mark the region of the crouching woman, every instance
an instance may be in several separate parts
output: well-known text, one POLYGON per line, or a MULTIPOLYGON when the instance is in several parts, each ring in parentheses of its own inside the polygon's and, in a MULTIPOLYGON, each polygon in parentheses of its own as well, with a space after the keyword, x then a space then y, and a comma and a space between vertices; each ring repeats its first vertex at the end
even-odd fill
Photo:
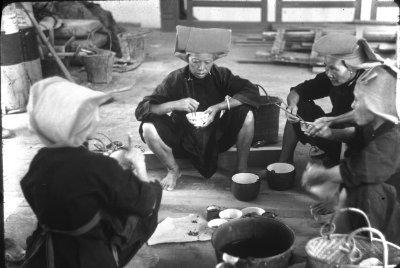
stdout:
MULTIPOLYGON (((332 196, 338 196, 338 190, 343 188, 340 194, 340 202, 341 206, 358 208, 364 211, 369 217, 372 227, 379 229, 385 236, 388 241, 400 245, 400 205, 396 198, 397 194, 395 187, 385 182, 400 172, 400 138, 399 109, 400 103, 399 88, 396 89, 396 76, 398 72, 398 68, 380 65, 366 71, 358 78, 354 92, 355 99, 352 105, 354 110, 355 120, 360 127, 354 131, 344 158, 339 165, 329 169, 313 165, 309 166, 303 174, 302 182, 308 189, 322 199, 332 196)), ((362 218, 352 213, 338 221, 343 230, 357 228, 364 224, 362 218)))
POLYGON ((53 77, 41 81, 32 86, 28 106, 28 114, 31 127, 45 145, 34 157, 27 173, 20 182, 25 197, 38 219, 38 227, 27 240, 27 256, 23 267, 71 268, 76 267, 122 267, 127 264, 155 230, 162 191, 160 184, 148 178, 143 155, 140 151, 130 146, 124 156, 124 165, 128 165, 130 169, 125 169, 113 158, 89 151, 81 145, 95 133, 99 120, 99 106, 110 98, 106 94, 78 86, 58 77, 53 77))

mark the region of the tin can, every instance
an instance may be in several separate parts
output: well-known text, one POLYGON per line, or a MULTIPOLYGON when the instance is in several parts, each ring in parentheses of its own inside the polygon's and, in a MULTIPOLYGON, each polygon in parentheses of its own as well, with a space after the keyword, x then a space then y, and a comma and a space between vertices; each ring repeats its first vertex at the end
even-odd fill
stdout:
POLYGON ((209 221, 216 218, 219 218, 219 215, 218 215, 221 209, 219 206, 213 205, 211 205, 207 207, 207 221, 209 221))

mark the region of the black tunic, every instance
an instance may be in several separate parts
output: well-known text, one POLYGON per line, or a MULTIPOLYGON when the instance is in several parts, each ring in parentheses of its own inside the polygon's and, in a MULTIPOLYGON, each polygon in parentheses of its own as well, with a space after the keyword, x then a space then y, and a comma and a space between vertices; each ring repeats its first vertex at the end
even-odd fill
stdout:
POLYGON ((316 75, 315 79, 308 80, 290 89, 296 91, 299 95, 301 100, 314 101, 312 100, 320 99, 325 97, 329 97, 332 104, 332 108, 331 112, 326 115, 328 116, 337 116, 343 114, 352 110, 351 105, 354 100, 354 96, 353 93, 355 85, 355 81, 359 74, 355 78, 348 82, 338 86, 333 86, 331 82, 325 72, 316 75))
MULTIPOLYGON (((298 113, 305 121, 312 122, 321 117, 328 116, 337 116, 348 112, 352 110, 351 105, 354 100, 353 90, 354 90, 356 80, 363 71, 358 71, 354 79, 348 82, 338 86, 333 86, 325 72, 317 75, 312 79, 308 80, 290 89, 295 91, 299 94, 298 113), (315 104, 314 100, 323 98, 325 97, 329 97, 332 104, 332 110, 327 113, 323 111, 321 107, 315 104)), ((297 137, 303 144, 308 143, 316 146, 325 151, 333 166, 339 163, 341 151, 341 142, 333 141, 318 137, 312 137, 305 135, 301 128, 299 123, 293 125, 297 137)), ((332 128, 343 128, 345 125, 336 125, 332 128)))
MULTIPOLYGON (((347 206, 359 208, 367 214, 371 222, 372 227, 379 229, 385 235, 387 240, 400 245, 400 204, 397 200, 397 195, 399 194, 393 186, 387 183, 390 178, 396 176, 400 173, 400 126, 387 121, 376 130, 374 131, 369 127, 357 128, 356 135, 349 143, 349 147, 345 154, 345 158, 340 165, 340 171, 347 193, 347 206)), ((357 218, 352 220, 353 228, 358 228, 361 221, 357 218)))
MULTIPOLYGON (((77 229, 91 220, 97 211, 102 211, 111 218, 118 219, 123 226, 129 215, 135 215, 140 219, 136 227, 140 229, 133 232, 138 237, 130 237, 129 239, 145 240, 138 244, 143 244, 154 230, 157 224, 157 212, 162 190, 158 183, 144 183, 134 176, 131 171, 122 169, 114 159, 89 151, 83 147, 74 148, 67 147, 65 148, 44 148, 39 151, 32 161, 28 171, 21 182, 22 190, 26 199, 36 215, 40 225, 46 225, 51 229, 68 231, 77 229), (145 228, 141 227, 141 220, 150 225, 145 228)), ((52 234, 54 247, 55 267, 112 267, 116 266, 110 247, 110 241, 116 237, 112 227, 113 223, 104 219, 87 233, 76 237, 59 234, 52 234)), ((44 267, 46 253, 43 246, 26 267, 44 267)), ((27 240, 28 256, 33 246, 33 242, 40 234, 42 227, 38 226, 32 237, 27 240)), ((128 249, 130 256, 122 254, 119 259, 123 263, 128 261, 138 249, 128 249)))
POLYGON ((199 79, 190 74, 188 66, 174 71, 168 75, 150 96, 146 96, 139 104, 135 113, 138 120, 144 122, 152 122, 155 126, 160 136, 166 144, 173 148, 174 157, 186 157, 190 159, 195 166, 204 177, 209 177, 216 171, 217 154, 222 151, 229 149, 235 142, 239 131, 249 110, 254 110, 258 108, 260 104, 259 89, 249 81, 233 74, 229 69, 214 65, 210 72, 211 74, 202 79, 199 79), (212 124, 205 128, 197 129, 190 124, 186 118, 186 112, 176 111, 172 112, 170 116, 160 116, 150 113, 150 104, 160 104, 185 98, 190 97, 198 101, 199 103, 198 111, 204 111, 209 107, 224 101, 226 94, 240 101, 243 105, 226 112, 222 118, 217 114, 212 124))

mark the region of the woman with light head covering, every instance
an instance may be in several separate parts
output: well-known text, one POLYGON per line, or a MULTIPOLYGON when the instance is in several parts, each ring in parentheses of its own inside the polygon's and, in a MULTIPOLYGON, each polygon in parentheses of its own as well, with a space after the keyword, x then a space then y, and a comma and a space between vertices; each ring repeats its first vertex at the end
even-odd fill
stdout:
MULTIPOLYGON (((361 126, 354 134, 350 142, 344 158, 339 165, 329 169, 314 165, 308 167, 304 173, 302 180, 304 186, 321 199, 327 199, 339 196, 339 190, 343 189, 340 194, 340 206, 359 208, 367 214, 373 227, 378 229, 384 233, 387 240, 400 245, 400 203, 396 200, 398 193, 392 185, 386 183, 391 177, 396 176, 400 173, 400 131, 399 90, 396 86, 396 82, 399 71, 395 66, 379 65, 364 72, 357 81, 354 92, 355 98, 353 105, 355 122, 361 126)), ((342 223, 342 227, 358 228, 364 223, 358 216, 350 214, 342 223)))
POLYGON ((52 77, 38 82, 31 87, 29 101, 27 106, 30 126, 44 144, 44 148, 40 149, 32 161, 28 171, 21 181, 21 187, 25 197, 38 219, 38 227, 27 240, 27 253, 24 267, 70 268, 75 267, 122 267, 129 261, 155 230, 157 223, 157 216, 162 192, 159 183, 147 177, 143 154, 130 145, 124 156, 124 161, 131 168, 123 169, 115 159, 88 150, 82 144, 94 134, 100 121, 99 106, 110 98, 105 94, 72 83, 60 77, 52 77))
POLYGON ((208 178, 214 174, 217 168, 218 154, 227 150, 236 144, 237 150, 237 172, 246 172, 249 152, 254 133, 254 112, 259 106, 259 89, 249 81, 233 74, 228 68, 217 66, 214 61, 226 55, 229 50, 232 30, 215 28, 207 29, 181 26, 177 26, 175 55, 186 62, 186 66, 172 72, 159 84, 151 95, 145 97, 139 104, 135 112, 136 118, 141 121, 140 132, 142 139, 157 156, 167 170, 167 176, 160 182, 165 190, 173 190, 181 173, 175 158, 188 158, 203 177, 208 178), (204 116, 198 125, 196 121, 187 120, 187 116, 197 111, 204 112, 204 116))

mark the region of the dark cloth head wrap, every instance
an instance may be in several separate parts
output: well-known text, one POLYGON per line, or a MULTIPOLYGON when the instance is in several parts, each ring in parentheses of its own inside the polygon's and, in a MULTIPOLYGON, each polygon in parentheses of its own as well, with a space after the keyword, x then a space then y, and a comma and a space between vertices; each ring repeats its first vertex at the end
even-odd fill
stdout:
POLYGON ((374 52, 365 39, 362 38, 358 39, 352 35, 340 33, 331 33, 322 37, 315 42, 313 46, 313 50, 322 56, 327 56, 343 60, 346 64, 348 66, 355 69, 364 69, 369 68, 377 64, 380 64, 385 61, 378 55, 374 52))
POLYGON ((226 56, 230 49, 231 37, 231 30, 229 29, 210 28, 204 29, 200 28, 188 27, 179 25, 175 28, 177 29, 175 49, 175 56, 187 62, 187 54, 194 53, 208 53, 213 54, 215 59, 217 59, 226 56))

